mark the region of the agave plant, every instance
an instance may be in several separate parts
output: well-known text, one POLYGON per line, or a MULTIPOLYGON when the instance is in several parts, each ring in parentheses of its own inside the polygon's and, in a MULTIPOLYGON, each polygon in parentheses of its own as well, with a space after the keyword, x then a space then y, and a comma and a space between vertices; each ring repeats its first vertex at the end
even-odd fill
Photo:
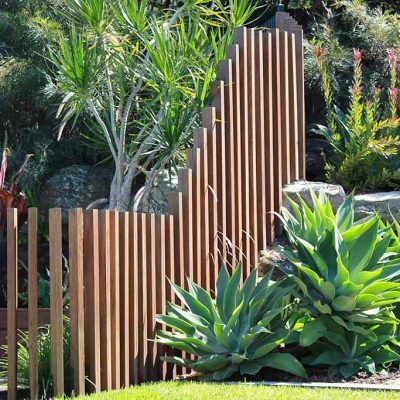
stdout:
POLYGON ((328 367, 328 372, 329 376, 340 375, 347 378, 355 374, 361 369, 373 374, 377 372, 379 366, 386 365, 400 360, 399 348, 398 343, 394 338, 396 330, 396 324, 375 325, 372 329, 377 339, 372 340, 362 335, 352 332, 347 331, 327 317, 323 316, 305 326, 309 332, 324 332, 323 340, 318 340, 311 348, 312 355, 307 357, 302 360, 307 365, 328 367))
POLYGON ((270 280, 270 275, 265 276, 257 283, 257 270, 253 270, 244 283, 240 285, 242 269, 239 265, 230 277, 223 265, 218 276, 216 299, 212 298, 209 293, 193 282, 188 281, 189 292, 172 283, 173 288, 184 306, 168 304, 167 314, 156 317, 158 322, 172 328, 173 331, 159 331, 156 338, 157 342, 194 355, 195 359, 179 357, 162 357, 165 361, 188 367, 197 372, 212 374, 213 380, 223 380, 236 373, 254 375, 264 367, 271 367, 304 377, 306 372, 300 362, 290 354, 273 351, 285 343, 289 335, 287 320, 283 317, 288 305, 286 299, 292 287, 281 283, 275 283, 270 280))
POLYGON ((341 206, 335 215, 329 200, 322 191, 318 197, 312 192, 314 210, 310 209, 302 199, 298 204, 291 200, 292 214, 284 208, 282 220, 292 246, 284 250, 294 268, 287 272, 291 273, 298 284, 303 300, 309 304, 315 315, 331 315, 337 322, 348 329, 366 333, 364 329, 354 324, 388 321, 392 318, 388 308, 400 300, 400 283, 398 279, 400 272, 400 258, 390 245, 392 238, 391 231, 387 228, 382 229, 379 215, 374 215, 354 223, 354 200, 351 195, 341 206))
MULTIPOLYGON (((377 214, 354 223, 354 200, 351 195, 339 208, 335 215, 329 200, 323 192, 318 197, 312 192, 313 210, 300 198, 298 204, 289 199, 293 214, 284 207, 281 218, 291 245, 283 250, 291 263, 291 267, 284 268, 297 284, 300 307, 304 308, 311 317, 305 324, 300 336, 300 345, 310 346, 322 340, 326 343, 334 342, 340 346, 339 338, 343 343, 351 337, 354 343, 347 348, 344 343, 340 350, 347 356, 342 358, 342 363, 358 354, 360 343, 367 341, 379 343, 376 326, 387 324, 392 327, 398 322, 393 312, 394 305, 400 301, 400 260, 396 235, 393 227, 384 225, 377 214), (334 335, 332 326, 344 334, 334 335)), ((348 361, 354 368, 363 364, 348 361)))

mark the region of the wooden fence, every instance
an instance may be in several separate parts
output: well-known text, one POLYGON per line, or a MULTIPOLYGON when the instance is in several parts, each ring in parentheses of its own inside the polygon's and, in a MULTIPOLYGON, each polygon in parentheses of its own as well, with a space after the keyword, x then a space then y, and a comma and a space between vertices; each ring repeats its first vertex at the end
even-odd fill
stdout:
MULTIPOLYGON (((122 212, 74 209, 69 211, 69 230, 68 239, 70 278, 69 283, 70 297, 71 361, 75 394, 118 388, 132 384, 175 376, 175 369, 159 361, 165 350, 152 341, 156 331, 155 315, 165 311, 166 301, 176 301, 166 278, 184 287, 186 276, 213 292, 219 267, 224 262, 230 265, 242 260, 245 277, 257 263, 259 250, 274 239, 277 222, 272 212, 280 210, 282 199, 282 185, 304 177, 304 106, 303 91, 302 30, 288 15, 281 12, 276 15, 276 28, 263 31, 243 28, 236 30, 234 44, 227 49, 227 58, 220 64, 219 79, 214 85, 211 106, 203 110, 202 127, 195 131, 193 148, 187 151, 188 168, 179 172, 179 192, 170 195, 168 215, 144 214, 122 212)), ((64 394, 62 258, 62 209, 51 209, 49 213, 49 229, 51 305, 50 310, 52 369, 55 393, 64 394)), ((18 249, 17 211, 9 208, 8 213, 8 392, 10 400, 16 397, 16 373, 18 249)), ((38 213, 36 209, 30 209, 28 219, 29 321, 31 373, 30 388, 32 398, 37 398, 38 377, 37 366, 37 238, 38 213)))

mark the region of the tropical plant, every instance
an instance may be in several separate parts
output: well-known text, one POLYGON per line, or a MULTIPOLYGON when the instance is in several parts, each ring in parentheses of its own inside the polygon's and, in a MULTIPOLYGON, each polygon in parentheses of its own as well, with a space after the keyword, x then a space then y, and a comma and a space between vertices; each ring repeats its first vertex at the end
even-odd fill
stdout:
POLYGON ((185 161, 184 150, 189 146, 193 129, 199 122, 199 112, 207 99, 219 60, 224 56, 226 45, 230 43, 233 29, 247 21, 256 7, 256 3, 239 0, 228 1, 194 0, 177 3, 176 8, 160 9, 151 7, 148 1, 122 0, 111 2, 100 0, 67 0, 61 11, 72 27, 66 35, 62 35, 50 50, 50 60, 54 68, 56 89, 64 96, 57 116, 61 118, 60 135, 69 121, 75 122, 80 116, 92 120, 96 130, 95 137, 100 133, 115 166, 115 175, 110 189, 109 208, 130 209, 135 207, 146 189, 152 186, 159 170, 173 168, 185 161), (137 200, 132 198, 132 182, 140 173, 146 177, 146 186, 139 194, 137 200))
POLYGON ((196 359, 177 357, 163 357, 163 360, 190 368, 197 372, 211 374, 213 380, 223 380, 236 373, 253 375, 258 373, 264 366, 282 370, 302 377, 307 376, 304 368, 295 357, 288 353, 274 352, 278 347, 284 344, 290 333, 288 320, 284 316, 288 306, 286 299, 292 287, 272 282, 268 274, 257 283, 257 270, 253 270, 244 283, 240 285, 242 270, 241 266, 237 267, 231 277, 223 265, 218 276, 216 298, 212 299, 209 293, 193 282, 188 281, 189 292, 172 283, 174 291, 185 307, 169 304, 167 308, 167 315, 159 315, 156 321, 173 329, 173 331, 159 331, 156 338, 157 342, 194 355, 196 359))
POLYGON ((322 340, 320 339, 309 348, 312 354, 302 359, 303 363, 313 366, 319 366, 328 367, 328 373, 330 376, 341 375, 346 378, 357 374, 360 369, 364 370, 371 374, 376 374, 382 366, 388 367, 391 363, 400 361, 399 344, 395 338, 396 328, 396 324, 374 325, 371 329, 377 338, 373 340, 357 333, 348 331, 328 318, 322 318, 315 320, 305 327, 310 331, 315 330, 319 332, 323 332, 322 340))
MULTIPOLYGON (((51 333, 50 326, 47 325, 39 328, 38 333, 37 347, 38 351, 38 365, 39 387, 39 398, 52 398, 53 394, 53 384, 51 368, 51 333)), ((29 354, 29 334, 23 331, 19 331, 19 338, 17 349, 17 380, 19 384, 29 386, 30 367, 29 354)), ((70 326, 69 319, 64 316, 63 346, 64 352, 65 393, 72 391, 72 374, 70 362, 70 326)), ((7 344, 1 347, 4 355, 0 360, 0 377, 7 378, 7 368, 8 364, 7 353, 7 344)))
POLYGON ((367 344, 375 343, 374 351, 384 354, 383 348, 391 340, 395 341, 393 335, 398 322, 393 312, 394 307, 400 300, 400 260, 396 235, 393 229, 383 224, 378 215, 370 216, 360 221, 354 222, 354 199, 351 195, 339 208, 335 214, 328 198, 322 191, 318 197, 312 191, 313 210, 299 197, 298 204, 289 198, 292 213, 283 207, 281 219, 291 245, 282 250, 291 263, 290 267, 282 266, 284 272, 288 274, 296 284, 300 301, 299 307, 304 310, 309 317, 305 319, 300 335, 300 344, 304 346, 314 345, 317 341, 327 344, 327 350, 336 344, 346 357, 342 357, 341 368, 330 370, 345 374, 356 369, 355 365, 370 371, 374 370, 361 362, 355 361, 354 357, 372 356, 362 350, 367 344), (393 332, 384 343, 379 344, 380 328, 393 332))
POLYGON ((400 139, 397 129, 400 125, 400 120, 397 114, 397 63, 394 49, 389 49, 388 54, 390 69, 390 82, 388 102, 386 107, 382 107, 382 90, 378 87, 373 88, 372 100, 363 100, 363 92, 362 55, 360 50, 354 49, 353 59, 354 67, 353 83, 350 89, 350 104, 346 114, 334 103, 330 74, 324 58, 324 49, 317 43, 314 47, 314 53, 322 78, 322 82, 327 110, 327 126, 319 125, 313 130, 326 138, 332 150, 327 167, 327 176, 329 180, 343 185, 346 190, 369 190, 384 189, 393 185, 396 180, 398 165, 398 154, 400 143, 400 139))

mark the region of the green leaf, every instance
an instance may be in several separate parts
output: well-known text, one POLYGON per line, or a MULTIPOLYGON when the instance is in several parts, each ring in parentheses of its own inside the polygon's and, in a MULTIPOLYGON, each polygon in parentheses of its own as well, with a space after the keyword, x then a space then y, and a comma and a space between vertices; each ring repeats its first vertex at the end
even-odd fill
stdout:
POLYGON ((332 305, 336 311, 343 312, 350 312, 354 310, 356 306, 356 302, 354 298, 349 297, 345 296, 340 296, 336 298, 335 298, 332 304, 332 305))
POLYGON ((326 327, 320 319, 316 319, 306 324, 301 332, 300 337, 300 345, 304 347, 308 347, 314 343, 319 339, 324 336, 326 331, 326 327))
POLYGON ((296 376, 302 377, 304 378, 308 376, 306 371, 301 363, 292 355, 288 353, 272 353, 274 354, 269 354, 263 358, 258 361, 263 367, 268 367, 278 369, 289 373, 296 376))
POLYGON ((316 365, 335 366, 340 365, 343 361, 343 357, 344 357, 343 353, 338 352, 333 350, 328 350, 318 355, 310 364, 311 365, 316 365))
POLYGON ((228 358, 224 355, 211 355, 209 356, 204 356, 200 357, 194 362, 190 362, 190 367, 197 372, 211 372, 222 368, 226 366, 229 362, 228 358))
POLYGON ((213 373, 213 380, 217 381, 221 381, 226 379, 230 377, 237 372, 238 372, 239 368, 239 365, 229 365, 213 373))
POLYGON ((240 373, 243 375, 254 375, 258 373, 261 369, 262 367, 258 362, 254 361, 246 361, 241 364, 240 365, 240 373))
POLYGON ((183 367, 187 367, 189 363, 188 360, 185 360, 179 357, 173 356, 164 356, 159 358, 162 359, 160 360, 167 362, 176 364, 183 367))

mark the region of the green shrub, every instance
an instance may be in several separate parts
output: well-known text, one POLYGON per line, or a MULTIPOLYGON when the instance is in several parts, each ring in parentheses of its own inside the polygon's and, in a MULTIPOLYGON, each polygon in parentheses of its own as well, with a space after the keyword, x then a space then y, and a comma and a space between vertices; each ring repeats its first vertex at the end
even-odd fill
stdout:
MULTIPOLYGON (((51 368, 51 334, 50 325, 39 328, 37 345, 38 351, 38 365, 39 387, 39 398, 51 398, 53 394, 53 388, 51 368)), ((29 386, 29 336, 26 332, 18 331, 19 339, 17 349, 17 383, 29 386)), ((63 340, 64 348, 64 368, 65 392, 68 393, 72 391, 72 375, 70 365, 70 328, 69 319, 65 317, 64 322, 63 340)), ((8 366, 7 355, 7 344, 1 347, 5 354, 0 360, 0 377, 7 379, 7 370, 8 366)))
POLYGON ((291 286, 271 282, 269 275, 264 277, 257 283, 257 270, 253 270, 244 283, 240 285, 242 269, 239 265, 230 277, 225 267, 221 268, 218 279, 216 299, 212 299, 209 293, 189 280, 189 293, 172 283, 173 288, 185 307, 169 304, 166 315, 158 316, 157 321, 173 329, 173 332, 161 331, 157 333, 157 342, 194 355, 195 359, 176 357, 163 357, 166 361, 190 368, 197 372, 212 374, 213 380, 223 380, 236 373, 254 375, 264 367, 276 368, 302 377, 307 376, 304 368, 295 357, 287 353, 273 352, 286 341, 290 332, 284 314, 287 307, 287 296, 291 290, 291 286))
POLYGON ((349 104, 347 112, 343 112, 333 100, 333 92, 330 73, 325 58, 325 50, 318 44, 314 44, 314 51, 315 58, 321 74, 327 111, 327 126, 317 125, 315 132, 325 137, 331 148, 327 168, 327 176, 330 181, 341 184, 346 190, 376 190, 397 187, 399 176, 397 171, 399 167, 398 157, 400 142, 398 130, 400 123, 398 115, 397 61, 394 49, 389 49, 388 53, 391 75, 388 99, 382 96, 382 90, 378 87, 373 88, 370 98, 365 93, 362 68, 362 54, 360 50, 354 49, 353 61, 354 67, 353 81, 350 90, 349 104))
POLYGON ((291 245, 283 250, 292 265, 285 270, 296 283, 300 302, 299 307, 305 310, 307 315, 299 338, 301 346, 318 346, 313 348, 321 356, 312 360, 312 365, 322 364, 330 366, 330 373, 340 373, 346 376, 353 375, 360 367, 370 372, 376 371, 373 355, 379 353, 376 363, 383 364, 400 358, 398 354, 388 347, 389 342, 397 347, 394 335, 398 321, 393 312, 395 304, 400 301, 400 260, 398 248, 395 242, 399 239, 392 228, 384 225, 377 214, 354 223, 354 201, 351 195, 334 214, 329 200, 322 192, 319 198, 312 192, 313 209, 309 208, 303 200, 299 198, 299 205, 290 199, 292 213, 284 207, 281 218, 291 245), (328 351, 323 358, 320 353, 321 344, 328 351))

